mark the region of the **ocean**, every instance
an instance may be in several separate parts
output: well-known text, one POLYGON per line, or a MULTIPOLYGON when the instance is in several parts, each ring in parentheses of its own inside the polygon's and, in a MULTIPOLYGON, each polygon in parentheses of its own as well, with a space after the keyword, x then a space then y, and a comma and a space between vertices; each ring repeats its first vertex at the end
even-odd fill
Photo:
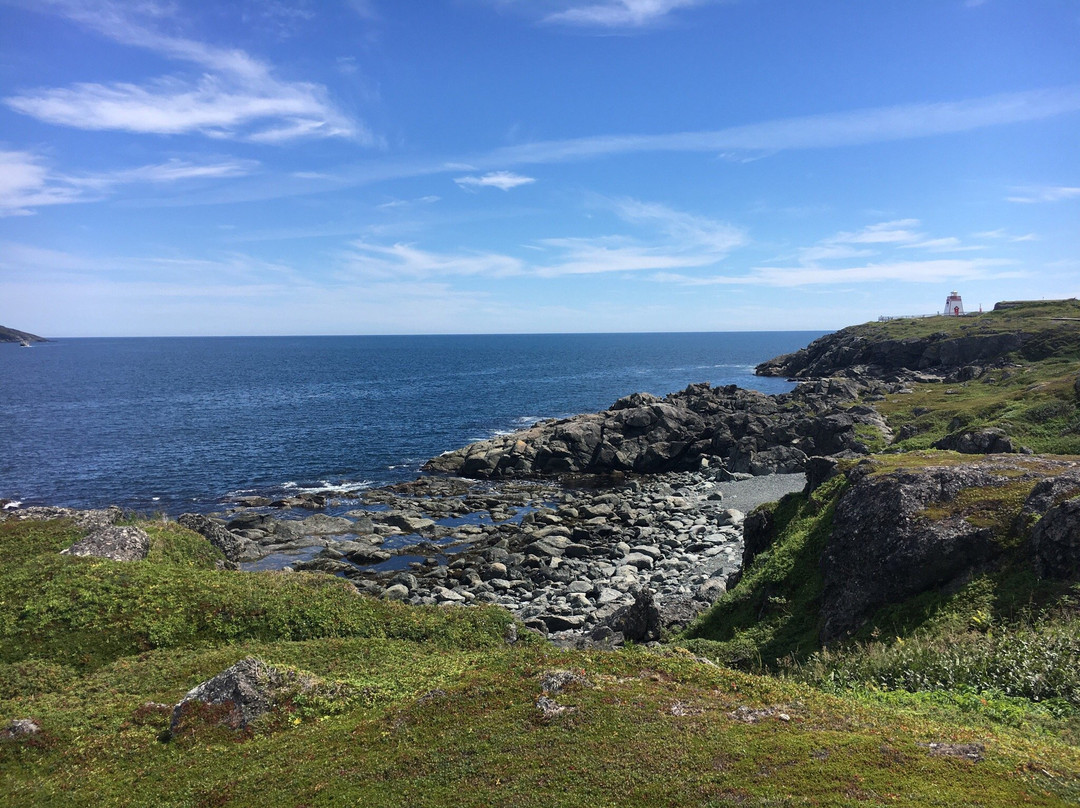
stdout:
POLYGON ((644 334, 66 339, 25 349, 11 343, 0 346, 0 500, 95 508, 110 504, 148 513, 219 510, 237 495, 272 495, 331 489, 359 489, 413 478, 428 457, 541 419, 603 409, 622 396, 641 390, 662 396, 696 382, 734 384, 771 393, 789 390, 788 381, 753 376, 754 364, 804 346, 821 332, 741 332, 644 334))

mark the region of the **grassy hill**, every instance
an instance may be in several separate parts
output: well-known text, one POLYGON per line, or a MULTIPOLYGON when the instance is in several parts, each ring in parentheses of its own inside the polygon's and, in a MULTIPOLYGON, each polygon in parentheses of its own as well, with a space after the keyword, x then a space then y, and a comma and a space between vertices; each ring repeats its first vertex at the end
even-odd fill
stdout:
POLYGON ((497 609, 411 608, 360 597, 334 577, 215 571, 212 551, 199 538, 176 526, 145 525, 155 540, 147 561, 122 563, 57 555, 78 534, 69 523, 0 523, 0 546, 7 560, 0 572, 0 717, 32 717, 44 730, 28 739, 0 740, 0 798, 13 805, 57 806, 384 805, 790 805, 1066 805, 1080 796, 1080 751, 1051 718, 1022 711, 1008 721, 949 703, 886 702, 855 692, 834 693, 787 678, 752 675, 700 661, 686 651, 633 648, 617 653, 566 651, 527 638, 508 646, 503 640, 509 616, 497 609), (242 733, 206 726, 163 741, 171 707, 189 688, 249 654, 341 683, 340 699, 293 703, 242 733), (537 707, 543 673, 554 669, 575 671, 581 679, 554 697, 567 711, 546 719, 537 707))

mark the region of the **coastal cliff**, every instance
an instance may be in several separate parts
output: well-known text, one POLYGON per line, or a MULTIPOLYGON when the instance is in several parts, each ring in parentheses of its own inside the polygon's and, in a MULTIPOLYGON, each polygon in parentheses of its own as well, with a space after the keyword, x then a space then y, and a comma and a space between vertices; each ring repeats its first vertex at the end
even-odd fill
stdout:
POLYGON ((969 366, 1000 366, 1014 360, 1038 361, 1056 355, 1066 355, 1080 348, 1080 334, 1076 318, 1080 317, 1080 300, 1067 300, 1046 304, 1034 302, 1012 304, 1007 308, 965 317, 944 316, 901 319, 851 326, 819 338, 803 349, 759 364, 755 373, 764 376, 782 376, 802 379, 840 375, 884 379, 912 372, 927 372, 947 376, 969 366))

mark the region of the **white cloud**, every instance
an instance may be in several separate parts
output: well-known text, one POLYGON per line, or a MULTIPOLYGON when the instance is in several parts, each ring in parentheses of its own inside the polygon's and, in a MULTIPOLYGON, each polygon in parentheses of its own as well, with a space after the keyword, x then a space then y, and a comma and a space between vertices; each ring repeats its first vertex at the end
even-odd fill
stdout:
POLYGON ((411 244, 380 245, 367 241, 356 241, 344 260, 350 271, 367 278, 387 279, 400 277, 421 278, 448 276, 480 276, 500 278, 528 275, 545 278, 623 272, 637 272, 694 268, 715 265, 733 249, 746 243, 746 235, 740 230, 725 223, 675 210, 662 205, 629 199, 600 200, 622 220, 632 224, 647 236, 609 235, 589 238, 571 237, 547 238, 525 246, 531 252, 529 260, 499 253, 475 251, 441 253, 424 250, 411 244))
POLYGON ((506 191, 519 186, 534 183, 536 179, 507 171, 495 171, 479 176, 465 176, 454 179, 456 183, 463 188, 494 187, 506 191))
POLYGON ((583 26, 591 26, 607 28, 637 28, 647 26, 658 22, 677 9, 700 5, 703 0, 604 0, 606 1, 582 5, 578 4, 559 12, 553 13, 544 18, 544 22, 583 26))
POLYGON ((1039 187, 1014 188, 1014 196, 1007 197, 1007 201, 1026 204, 1063 201, 1080 197, 1080 187, 1056 186, 1039 186, 1039 187))
POLYGON ((523 274, 523 263, 514 257, 493 253, 473 253, 451 254, 426 251, 409 244, 380 245, 362 241, 352 243, 353 251, 345 255, 345 263, 349 271, 363 277, 389 280, 405 277, 417 279, 446 276, 469 276, 478 275, 502 277, 523 274))
POLYGON ((632 199, 619 199, 612 203, 617 214, 626 221, 635 224, 650 224, 658 228, 670 238, 672 244, 681 244, 690 249, 721 255, 748 242, 744 231, 729 224, 704 217, 675 210, 661 204, 645 203, 632 199))
POLYGON ((1062 88, 1022 92, 948 102, 899 105, 768 121, 711 131, 697 131, 651 135, 622 135, 596 136, 556 141, 544 141, 505 147, 490 154, 489 160, 503 165, 548 163, 654 151, 719 153, 734 150, 761 152, 801 149, 832 148, 951 134, 992 126, 1043 119, 1080 110, 1080 85, 1062 88))
POLYGON ((158 33, 145 8, 106 1, 51 0, 42 6, 122 44, 150 50, 164 57, 195 65, 203 73, 197 78, 172 75, 137 84, 129 82, 80 82, 65 88, 44 88, 25 91, 3 99, 11 109, 50 123, 90 130, 114 130, 160 134, 201 133, 208 136, 274 143, 303 138, 348 137, 373 145, 376 141, 368 130, 335 107, 323 85, 307 82, 284 81, 275 77, 270 66, 239 49, 224 49, 190 39, 158 33))
POLYGON ((237 160, 200 164, 173 159, 163 163, 92 174, 66 175, 55 172, 37 155, 23 151, 0 151, 0 215, 28 215, 35 207, 93 201, 100 198, 116 186, 143 183, 161 184, 192 180, 230 178, 252 173, 258 165, 257 161, 237 160))
POLYGON ((911 242, 922 238, 922 234, 913 229, 920 225, 919 219, 904 219, 884 222, 868 226, 859 231, 853 232, 840 232, 826 243, 845 244, 891 244, 911 242))
POLYGON ((945 237, 928 239, 922 241, 901 245, 902 247, 910 249, 924 249, 933 252, 959 252, 983 250, 985 247, 981 245, 966 245, 959 239, 955 237, 945 237))
POLYGON ((788 288, 805 286, 874 283, 889 281, 896 282, 945 284, 954 282, 1023 277, 1022 272, 1002 270, 1013 263, 1003 259, 939 259, 926 261, 902 261, 864 264, 850 267, 828 268, 814 266, 782 267, 756 267, 746 275, 699 277, 670 274, 663 274, 652 277, 655 281, 680 283, 691 286, 732 285, 764 286, 788 288))

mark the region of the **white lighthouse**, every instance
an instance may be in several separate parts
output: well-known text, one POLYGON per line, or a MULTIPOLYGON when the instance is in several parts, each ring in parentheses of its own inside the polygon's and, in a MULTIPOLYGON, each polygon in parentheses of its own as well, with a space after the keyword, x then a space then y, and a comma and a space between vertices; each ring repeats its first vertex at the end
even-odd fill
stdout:
POLYGON ((957 291, 952 291, 946 300, 945 309, 945 314, 951 316, 964 316, 964 311, 961 297, 957 291))

